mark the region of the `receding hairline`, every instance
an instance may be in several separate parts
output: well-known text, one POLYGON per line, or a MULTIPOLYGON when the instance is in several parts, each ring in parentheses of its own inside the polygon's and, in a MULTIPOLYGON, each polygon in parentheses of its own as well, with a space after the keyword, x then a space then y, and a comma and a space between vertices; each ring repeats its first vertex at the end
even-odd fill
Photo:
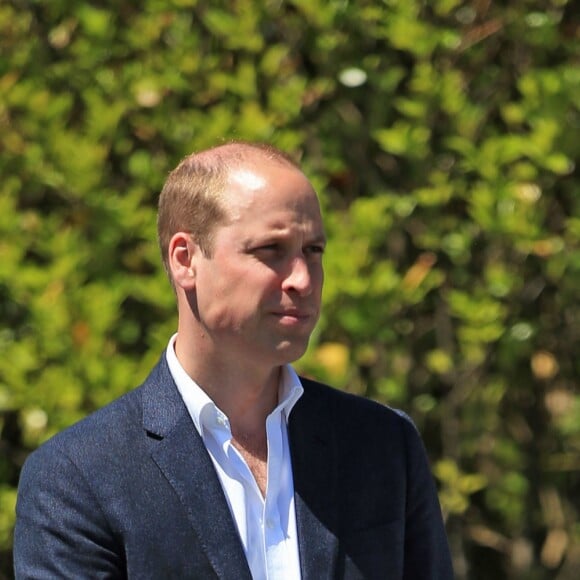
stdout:
POLYGON ((273 162, 302 172, 301 168, 295 159, 285 152, 269 144, 240 141, 234 141, 223 144, 217 145, 208 149, 193 153, 184 158, 177 168, 192 164, 201 165, 209 169, 213 168, 216 172, 224 176, 230 173, 232 169, 236 169, 243 166, 251 165, 262 160, 268 162, 273 162))

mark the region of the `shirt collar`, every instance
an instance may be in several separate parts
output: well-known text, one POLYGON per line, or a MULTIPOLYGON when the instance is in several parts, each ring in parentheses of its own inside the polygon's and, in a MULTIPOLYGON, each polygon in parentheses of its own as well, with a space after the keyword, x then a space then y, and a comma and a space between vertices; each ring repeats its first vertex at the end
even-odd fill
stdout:
MULTIPOLYGON (((216 417, 227 418, 225 414, 219 409, 207 394, 187 373, 177 358, 174 347, 177 336, 177 332, 170 339, 166 351, 166 358, 171 375, 185 404, 197 430, 202 435, 209 424, 215 423, 216 417)), ((284 365, 281 370, 278 391, 278 404, 270 415, 281 413, 287 423, 291 410, 302 395, 304 390, 299 378, 293 368, 289 365, 284 365)))

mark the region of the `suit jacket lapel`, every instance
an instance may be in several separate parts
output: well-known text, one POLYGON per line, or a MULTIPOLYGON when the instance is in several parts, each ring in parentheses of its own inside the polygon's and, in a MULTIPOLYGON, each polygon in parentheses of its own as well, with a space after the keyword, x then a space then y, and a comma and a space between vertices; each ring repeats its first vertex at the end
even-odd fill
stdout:
POLYGON ((144 386, 143 399, 143 428, 160 441, 155 445, 152 456, 179 498, 198 539, 219 578, 236 578, 252 580, 244 551, 217 475, 201 438, 194 426, 170 374, 164 356, 144 386))
POLYGON ((336 444, 333 435, 333 427, 330 422, 328 410, 316 395, 316 387, 306 380, 301 378, 305 391, 291 412, 289 422, 289 435, 293 472, 297 527, 302 575, 303 580, 334 579, 338 553, 338 461, 336 444))

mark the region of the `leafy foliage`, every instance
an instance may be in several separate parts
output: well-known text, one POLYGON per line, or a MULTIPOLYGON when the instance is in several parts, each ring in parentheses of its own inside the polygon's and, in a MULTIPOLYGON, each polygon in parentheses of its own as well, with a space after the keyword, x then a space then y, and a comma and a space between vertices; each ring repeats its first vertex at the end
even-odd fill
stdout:
POLYGON ((155 242, 155 202, 165 175, 186 153, 232 138, 270 141, 298 156, 321 193, 331 243, 326 260, 325 314, 301 370, 342 387, 410 411, 423 433, 440 486, 458 578, 574 578, 580 563, 579 491, 580 487, 580 398, 578 394, 580 327, 580 203, 577 161, 580 157, 580 24, 571 0, 524 0, 497 3, 454 0, 360 0, 155 0, 112 2, 13 0, 0 4, 0 525, 0 573, 8 577, 17 473, 28 452, 62 428, 138 384, 157 359, 175 325, 173 297, 161 267, 155 242))

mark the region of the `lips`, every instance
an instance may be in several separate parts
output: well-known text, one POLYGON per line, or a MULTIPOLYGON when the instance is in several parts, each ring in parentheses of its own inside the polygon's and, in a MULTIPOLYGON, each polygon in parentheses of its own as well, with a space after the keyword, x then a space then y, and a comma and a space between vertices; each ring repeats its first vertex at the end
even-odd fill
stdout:
POLYGON ((275 311, 273 314, 279 318, 281 322, 292 323, 297 323, 306 321, 310 320, 314 317, 314 313, 308 310, 288 309, 287 310, 275 311))

